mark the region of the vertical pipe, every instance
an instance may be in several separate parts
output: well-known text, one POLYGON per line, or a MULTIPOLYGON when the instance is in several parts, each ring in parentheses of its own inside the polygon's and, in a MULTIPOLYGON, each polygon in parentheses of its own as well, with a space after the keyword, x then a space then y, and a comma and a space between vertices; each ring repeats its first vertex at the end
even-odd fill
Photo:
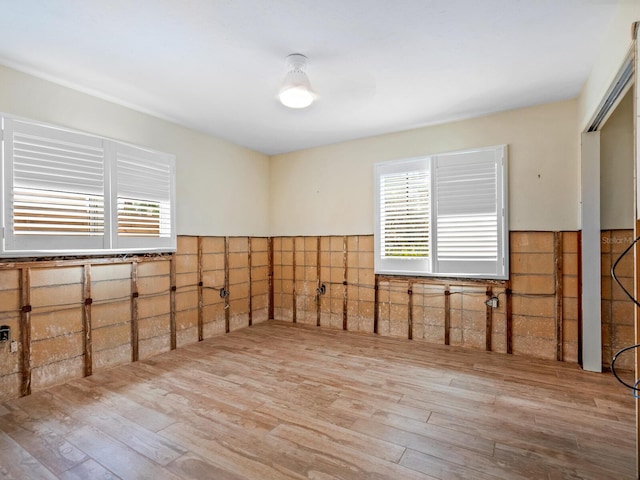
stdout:
POLYGON ((21 307, 21 375, 21 396, 31 395, 31 300, 31 287, 30 283, 31 277, 29 268, 22 268, 20 271, 20 285, 21 307))
POLYGON ((83 339, 84 367, 84 376, 88 376, 92 375, 92 366, 93 362, 92 357, 92 315, 91 306, 92 302, 91 283, 91 264, 88 263, 84 265, 83 276, 83 330, 84 334, 83 339))

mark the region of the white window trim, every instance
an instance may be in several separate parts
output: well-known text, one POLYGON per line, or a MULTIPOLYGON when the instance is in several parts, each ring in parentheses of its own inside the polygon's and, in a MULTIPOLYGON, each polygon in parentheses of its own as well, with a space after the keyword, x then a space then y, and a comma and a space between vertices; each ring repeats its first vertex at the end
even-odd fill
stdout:
POLYGON ((165 153, 70 129, 5 114, 0 114, 2 123, 2 139, 0 175, 0 184, 4 188, 0 199, 0 208, 2 235, 0 246, 0 257, 7 258, 16 257, 71 256, 78 255, 104 255, 128 253, 132 254, 174 252, 177 246, 176 219, 175 156, 165 153), (89 144, 103 149, 104 233, 99 235, 13 235, 13 188, 14 184, 13 155, 13 142, 15 129, 25 131, 42 131, 45 137, 57 141, 68 138, 73 139, 81 144, 89 144), (117 152, 123 150, 135 153, 151 165, 160 165, 168 177, 164 183, 164 197, 168 204, 168 232, 163 236, 130 237, 118 234, 118 221, 117 152))
POLYGON ((386 275, 421 276, 452 278, 471 278, 505 280, 509 278, 508 190, 507 151, 506 144, 492 147, 465 150, 421 157, 377 163, 374 167, 374 273, 386 275), (496 163, 496 175, 495 180, 497 209, 496 213, 497 253, 497 261, 483 261, 476 259, 471 262, 459 260, 445 262, 439 261, 437 221, 438 191, 436 184, 438 180, 436 169, 437 165, 456 161, 456 157, 468 157, 476 153, 484 157, 493 154, 493 159, 496 163), (380 198, 381 176, 401 172, 420 167, 430 170, 429 180, 430 190, 430 222, 428 243, 430 251, 428 258, 418 258, 414 257, 400 258, 384 257, 381 253, 382 242, 381 207, 380 198))

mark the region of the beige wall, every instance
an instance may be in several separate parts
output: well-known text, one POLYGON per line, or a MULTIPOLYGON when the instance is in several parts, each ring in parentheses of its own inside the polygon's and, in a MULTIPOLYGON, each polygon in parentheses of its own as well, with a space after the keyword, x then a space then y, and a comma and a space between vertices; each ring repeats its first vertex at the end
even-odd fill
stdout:
POLYGON ((270 162, 271 192, 269 213, 270 235, 353 235, 373 233, 373 165, 377 162, 471 148, 505 144, 509 146, 510 230, 575 230, 579 228, 578 219, 579 211, 577 103, 572 100, 505 112, 484 117, 348 142, 275 156, 270 162))
POLYGON ((601 226, 602 230, 633 229, 634 211, 634 184, 633 177, 634 167, 633 108, 633 88, 624 98, 601 129, 601 226))
POLYGON ((597 112, 600 104, 622 65, 630 49, 632 42, 631 30, 633 22, 640 21, 640 0, 621 0, 619 4, 616 14, 603 38, 594 67, 583 87, 579 100, 578 115, 580 131, 584 131, 597 112))
POLYGON ((175 154, 177 167, 177 232, 181 235, 265 235, 268 231, 269 160, 267 156, 233 144, 177 125, 5 67, 0 67, 0 111, 15 115, 84 131, 175 154))

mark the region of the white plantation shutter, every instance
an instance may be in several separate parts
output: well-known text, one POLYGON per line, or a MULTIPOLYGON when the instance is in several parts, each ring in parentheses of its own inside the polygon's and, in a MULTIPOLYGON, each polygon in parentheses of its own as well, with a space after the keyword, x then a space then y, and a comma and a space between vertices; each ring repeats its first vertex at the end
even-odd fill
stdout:
POLYGON ((433 158, 435 187, 436 219, 434 242, 436 270, 454 274, 504 276, 504 248, 502 181, 501 168, 503 152, 492 149, 486 149, 438 156, 433 158))
POLYGON ((380 182, 381 210, 380 209, 382 234, 381 239, 382 244, 381 253, 383 257, 401 257, 406 256, 429 257, 429 217, 430 213, 429 200, 429 171, 413 171, 386 175, 382 176, 380 182))
POLYGON ((101 139, 49 127, 5 118, 4 127, 4 172, 5 246, 7 250, 50 250, 98 249, 105 247, 104 188, 105 184, 104 149, 101 139))
POLYGON ((173 157, 169 155, 148 151, 122 144, 117 144, 116 151, 117 242, 119 247, 137 247, 151 242, 160 246, 170 246, 174 244, 174 217, 172 209, 174 194, 175 165, 173 157))
POLYGON ((2 167, 0 171, 2 186, 2 237, 0 256, 37 256, 135 252, 174 251, 176 244, 174 206, 175 202, 175 160, 173 156, 119 143, 108 139, 2 115, 2 167))
POLYGON ((431 213, 430 186, 430 173, 428 163, 422 159, 381 164, 376 166, 376 213, 376 222, 379 235, 375 237, 376 243, 376 262, 388 273, 419 272, 429 268, 430 260, 430 217, 431 213))
POLYGON ((506 218, 506 146, 500 146, 428 157, 417 160, 387 162, 375 165, 376 186, 375 265, 376 273, 491 278, 508 279, 508 232, 506 218))

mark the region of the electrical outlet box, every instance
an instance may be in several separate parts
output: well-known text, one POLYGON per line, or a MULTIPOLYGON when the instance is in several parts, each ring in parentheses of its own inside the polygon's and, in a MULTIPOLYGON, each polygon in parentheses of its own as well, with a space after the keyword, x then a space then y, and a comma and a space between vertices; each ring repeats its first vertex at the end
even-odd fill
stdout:
POLYGON ((492 297, 486 301, 486 305, 492 308, 498 308, 499 304, 499 302, 498 297, 492 297))
POLYGON ((10 353, 17 353, 18 349, 18 345, 17 341, 14 340, 10 342, 10 353))

